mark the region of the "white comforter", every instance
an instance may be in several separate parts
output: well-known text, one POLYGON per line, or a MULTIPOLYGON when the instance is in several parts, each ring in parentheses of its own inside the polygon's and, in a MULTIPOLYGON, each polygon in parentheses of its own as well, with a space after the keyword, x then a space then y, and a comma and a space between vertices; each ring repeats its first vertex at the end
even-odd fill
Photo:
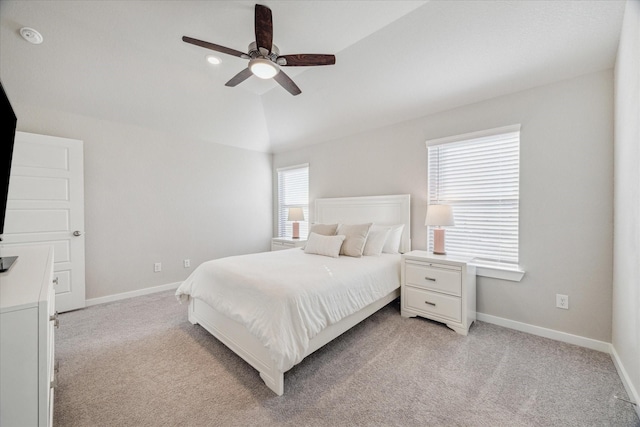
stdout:
POLYGON ((358 258, 343 256, 337 258, 308 254, 298 248, 223 258, 203 263, 183 282, 176 292, 177 298, 184 303, 189 297, 200 299, 215 309, 242 324, 267 347, 278 368, 284 373, 302 360, 312 338, 325 328, 388 294, 400 285, 400 255, 383 254, 379 257, 369 256, 358 258))

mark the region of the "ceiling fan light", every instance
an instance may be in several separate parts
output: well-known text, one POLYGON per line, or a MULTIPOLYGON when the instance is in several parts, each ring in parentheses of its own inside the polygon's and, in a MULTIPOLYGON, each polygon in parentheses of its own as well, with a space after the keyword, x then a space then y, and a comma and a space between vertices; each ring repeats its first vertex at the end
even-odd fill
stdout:
POLYGON ((255 58, 250 61, 249 66, 252 73, 256 76, 262 79, 268 79, 274 77, 280 71, 278 66, 270 60, 263 58, 255 58))

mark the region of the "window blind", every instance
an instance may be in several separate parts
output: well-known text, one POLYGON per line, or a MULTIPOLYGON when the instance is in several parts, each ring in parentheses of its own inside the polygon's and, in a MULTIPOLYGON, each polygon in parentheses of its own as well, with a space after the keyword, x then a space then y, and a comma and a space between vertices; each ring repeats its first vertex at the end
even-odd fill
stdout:
POLYGON ((290 167, 277 169, 278 183, 278 237, 292 236, 292 222, 287 221, 288 215, 288 209, 291 207, 299 207, 303 208, 305 221, 299 222, 301 238, 305 238, 308 234, 309 206, 308 198, 309 190, 309 164, 304 164, 290 167))
MULTIPOLYGON (((446 249, 448 254, 471 256, 486 261, 518 264, 519 192, 519 131, 514 131, 428 146, 428 204, 447 204, 453 207, 455 226, 446 228, 446 249)), ((429 250, 433 250, 433 227, 428 227, 429 250)))

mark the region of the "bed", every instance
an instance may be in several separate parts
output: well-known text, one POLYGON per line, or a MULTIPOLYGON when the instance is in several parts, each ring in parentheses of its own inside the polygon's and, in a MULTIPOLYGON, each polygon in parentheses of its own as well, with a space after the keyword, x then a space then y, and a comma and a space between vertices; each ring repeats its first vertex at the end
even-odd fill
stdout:
POLYGON ((400 285, 400 253, 410 250, 410 195, 405 195, 315 199, 313 222, 320 227, 326 224, 374 224, 378 231, 387 229, 398 230, 397 251, 390 250, 370 256, 326 256, 315 253, 310 247, 322 239, 333 242, 340 236, 325 237, 315 236, 307 242, 307 249, 298 248, 223 258, 202 263, 177 289, 176 296, 180 301, 188 303, 188 320, 194 324, 199 324, 257 370, 265 384, 278 395, 284 394, 284 373, 300 362, 307 356, 371 315, 398 297, 400 285))

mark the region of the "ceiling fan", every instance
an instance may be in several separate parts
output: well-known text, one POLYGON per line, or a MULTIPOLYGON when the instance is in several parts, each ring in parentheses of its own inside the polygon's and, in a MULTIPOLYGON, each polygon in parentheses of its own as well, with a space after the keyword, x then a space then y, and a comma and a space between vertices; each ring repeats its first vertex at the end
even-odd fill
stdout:
POLYGON ((310 66, 331 65, 335 64, 335 56, 324 54, 302 54, 280 55, 279 48, 272 42, 273 37, 272 14, 271 9, 266 6, 255 4, 255 42, 249 43, 248 53, 241 52, 230 48, 185 36, 181 37, 183 41, 192 44, 245 59, 249 59, 248 67, 237 74, 224 85, 234 87, 253 75, 263 79, 272 78, 294 96, 302 92, 288 75, 283 72, 279 67, 290 66, 310 66))

